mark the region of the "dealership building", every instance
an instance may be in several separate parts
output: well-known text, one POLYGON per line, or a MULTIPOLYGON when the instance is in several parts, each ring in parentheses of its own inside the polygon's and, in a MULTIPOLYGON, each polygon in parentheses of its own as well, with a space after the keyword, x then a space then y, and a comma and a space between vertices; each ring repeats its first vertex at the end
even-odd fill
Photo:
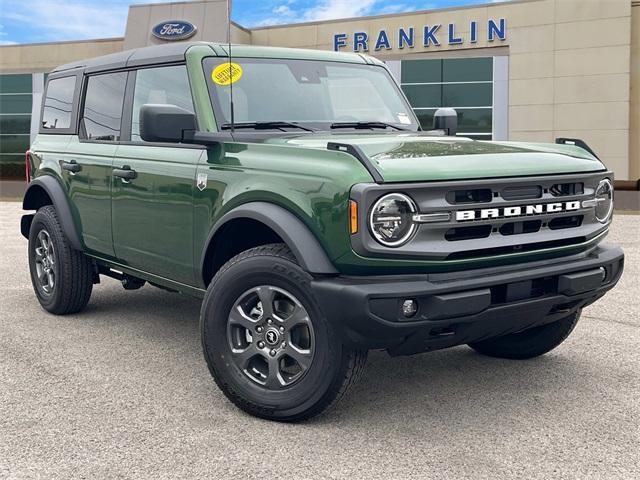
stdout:
MULTIPOLYGON (((368 53, 384 61, 394 74, 424 127, 431 128, 434 111, 440 107, 454 107, 459 114, 459 134, 479 139, 552 142, 559 137, 582 138, 614 172, 620 186, 637 187, 640 169, 640 0, 518 0, 509 2, 346 19, 249 28, 231 22, 231 41, 235 43, 368 53)), ((24 153, 38 129, 40 103, 47 73, 58 65, 133 48, 182 40, 177 39, 226 42, 229 29, 226 0, 211 0, 130 6, 124 38, 0 46, 0 172, 3 178, 22 176, 24 169, 24 153)))

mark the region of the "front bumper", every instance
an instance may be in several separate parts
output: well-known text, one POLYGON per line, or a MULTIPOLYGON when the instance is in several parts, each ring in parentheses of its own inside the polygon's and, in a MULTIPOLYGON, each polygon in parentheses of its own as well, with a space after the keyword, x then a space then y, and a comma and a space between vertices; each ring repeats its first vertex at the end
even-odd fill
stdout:
POLYGON ((337 328, 346 342, 357 348, 386 349, 393 355, 406 355, 468 343, 516 332, 555 321, 582 309, 602 296, 617 283, 623 271, 624 255, 618 246, 599 245, 588 252, 553 260, 449 273, 368 277, 344 277, 318 278, 312 282, 312 289, 326 316, 337 328), (402 314, 402 304, 405 299, 417 300, 419 310, 411 319, 402 314))

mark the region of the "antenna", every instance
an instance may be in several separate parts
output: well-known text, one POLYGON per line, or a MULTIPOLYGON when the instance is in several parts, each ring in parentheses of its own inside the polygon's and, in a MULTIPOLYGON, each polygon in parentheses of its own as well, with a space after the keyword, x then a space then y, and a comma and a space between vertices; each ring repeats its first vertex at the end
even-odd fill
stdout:
MULTIPOLYGON (((230 80, 234 79, 233 78, 232 71, 233 66, 232 63, 231 40, 231 0, 227 0, 227 6, 228 28, 228 44, 229 66, 229 76, 230 80)), ((230 116, 231 126, 230 130, 233 135, 234 132, 234 113, 233 90, 233 82, 234 81, 230 81, 229 85, 230 89, 230 116)))

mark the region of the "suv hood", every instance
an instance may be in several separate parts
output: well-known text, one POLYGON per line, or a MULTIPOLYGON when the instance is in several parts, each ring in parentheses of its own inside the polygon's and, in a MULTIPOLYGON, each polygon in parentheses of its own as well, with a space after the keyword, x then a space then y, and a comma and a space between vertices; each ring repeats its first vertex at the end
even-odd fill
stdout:
POLYGON ((581 148, 569 145, 478 141, 457 137, 441 137, 427 136, 418 132, 414 133, 378 134, 312 134, 286 138, 271 139, 267 142, 302 147, 326 149, 328 142, 351 144, 359 147, 368 157, 386 182, 402 182, 448 180, 578 173, 606 170, 605 166, 596 158, 581 148))

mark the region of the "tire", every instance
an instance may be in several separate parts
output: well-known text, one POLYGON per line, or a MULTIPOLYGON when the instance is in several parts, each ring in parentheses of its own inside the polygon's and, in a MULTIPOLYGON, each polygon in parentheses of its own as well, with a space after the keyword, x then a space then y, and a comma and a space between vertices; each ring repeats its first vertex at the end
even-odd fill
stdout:
POLYGON ((336 403, 357 380, 365 366, 367 352, 350 349, 342 343, 336 331, 323 315, 310 287, 312 277, 299 266, 287 246, 283 244, 271 244, 246 250, 228 261, 217 273, 209 286, 202 306, 200 324, 204 355, 210 371, 218 386, 230 401, 249 414, 266 419, 285 422, 302 421, 320 414, 336 403))
POLYGON ((39 302, 44 309, 51 313, 59 315, 76 313, 84 309, 90 298, 93 286, 93 277, 91 260, 82 253, 73 249, 64 234, 54 207, 50 205, 39 209, 35 215, 30 228, 28 250, 30 274, 33 287, 39 302), (48 250, 45 245, 49 245, 48 250))
POLYGON ((580 312, 576 312, 566 317, 549 324, 536 327, 520 332, 468 344, 471 348, 484 355, 500 358, 513 359, 530 359, 544 354, 552 350, 563 342, 573 330, 580 317, 580 312))

